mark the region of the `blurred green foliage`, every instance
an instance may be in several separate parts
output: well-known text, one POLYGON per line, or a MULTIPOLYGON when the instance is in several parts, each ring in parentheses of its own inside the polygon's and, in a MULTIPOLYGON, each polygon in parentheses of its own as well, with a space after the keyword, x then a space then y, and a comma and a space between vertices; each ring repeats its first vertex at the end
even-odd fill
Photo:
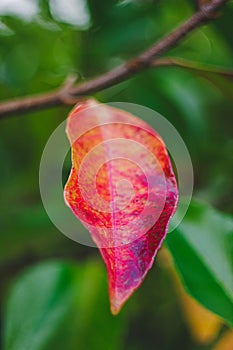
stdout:
POLYGON ((210 208, 205 204, 193 201, 184 220, 175 231, 174 234, 169 234, 166 241, 174 259, 175 264, 181 274, 183 282, 190 294, 209 309, 216 313, 230 323, 233 327, 233 221, 231 217, 222 214, 210 208))
MULTIPOLYGON (((43 208, 39 193, 38 177, 41 154, 47 140, 55 128, 65 119, 69 109, 61 107, 18 117, 9 118, 1 121, 0 138, 1 183, 0 220, 1 233, 0 260, 1 300, 5 350, 72 349, 182 349, 186 350, 211 349, 213 344, 199 345, 189 335, 188 327, 182 315, 170 276, 162 266, 156 264, 141 287, 126 305, 118 319, 108 314, 105 270, 96 250, 76 244, 65 237, 53 226, 43 208), (55 260, 41 264, 42 260, 55 260)), ((143 50, 180 23, 194 11, 194 2, 182 0, 172 1, 135 0, 129 1, 106 0, 99 2, 94 0, 82 1, 86 22, 69 23, 69 16, 60 18, 53 13, 51 4, 56 1, 37 0, 37 13, 32 16, 17 16, 17 3, 12 7, 14 14, 0 13, 0 96, 1 100, 48 91, 58 87, 70 73, 77 73, 80 82, 106 71, 143 50)), ((145 105, 164 115, 178 130, 190 151, 194 168, 196 197, 229 214, 233 213, 232 193, 233 189, 232 175, 233 163, 232 152, 233 142, 232 103, 233 89, 232 80, 211 73, 172 67, 163 67, 145 72, 129 80, 96 94, 97 98, 104 102, 123 101, 145 105)), ((231 281, 229 274, 226 290, 225 280, 218 285, 218 274, 232 268, 232 218, 219 214, 213 214, 212 210, 194 203, 182 225, 167 240, 183 280, 190 293, 207 306, 230 322, 232 304, 224 305, 224 297, 228 298, 231 281), (207 303, 199 289, 208 278, 213 278, 205 291, 214 298, 207 303), (210 269, 206 269, 204 254, 209 254, 211 262, 215 254, 223 254, 210 269), (191 287, 188 277, 199 268, 201 279, 194 280, 191 287), (213 237, 215 241, 214 252, 209 251, 209 244, 213 237), (192 233, 196 240, 192 246, 187 239, 192 233), (204 253, 194 249, 195 245, 206 249, 204 253)), ((233 38, 231 34, 233 7, 230 1, 219 18, 198 30, 167 54, 210 66, 233 69, 233 38)))
POLYGON ((124 322, 121 317, 113 318, 109 312, 109 308, 108 301, 106 297, 106 286, 104 279, 104 272, 98 261, 91 261, 77 265, 65 263, 61 261, 54 261, 45 263, 35 267, 17 281, 11 293, 6 311, 5 338, 4 348, 9 349, 48 349, 53 348, 58 350, 69 349, 99 349, 99 343, 104 348, 118 349, 121 344, 121 336, 124 329, 124 322))

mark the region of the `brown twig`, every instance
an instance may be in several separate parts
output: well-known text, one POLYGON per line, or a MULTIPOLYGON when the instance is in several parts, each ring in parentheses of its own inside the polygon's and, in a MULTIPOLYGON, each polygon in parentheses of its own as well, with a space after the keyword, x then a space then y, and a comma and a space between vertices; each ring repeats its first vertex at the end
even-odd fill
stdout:
POLYGON ((233 70, 229 69, 227 69, 215 66, 207 65, 206 64, 189 61, 183 59, 177 58, 171 58, 167 57, 169 58, 164 58, 158 59, 151 63, 150 68, 156 67, 168 67, 166 66, 173 67, 178 67, 190 70, 192 70, 196 71, 216 74, 225 78, 233 79, 233 70))
POLYGON ((151 47, 136 57, 112 70, 98 77, 86 82, 74 86, 69 85, 65 90, 63 86, 59 89, 49 93, 44 93, 39 95, 7 101, 0 104, 0 118, 32 112, 41 109, 50 108, 48 107, 74 104, 80 96, 85 96, 107 88, 119 83, 148 68, 150 68, 155 59, 177 44, 182 39, 195 29, 197 28, 207 21, 213 18, 213 14, 229 0, 213 0, 202 6, 202 7, 185 22, 180 26, 151 47))

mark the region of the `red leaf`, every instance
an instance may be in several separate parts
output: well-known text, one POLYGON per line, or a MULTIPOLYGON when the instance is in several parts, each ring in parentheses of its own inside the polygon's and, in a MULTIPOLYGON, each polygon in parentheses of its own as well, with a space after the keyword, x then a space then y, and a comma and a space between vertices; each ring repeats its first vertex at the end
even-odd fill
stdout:
POLYGON ((65 202, 89 231, 93 240, 99 248, 107 268, 111 306, 112 313, 117 314, 123 304, 140 284, 153 263, 154 258, 165 237, 170 217, 175 213, 178 197, 178 192, 175 178, 165 145, 159 135, 143 121, 127 112, 98 103, 93 98, 77 105, 68 117, 67 126, 67 134, 72 146, 72 157, 73 167, 64 191, 65 202))

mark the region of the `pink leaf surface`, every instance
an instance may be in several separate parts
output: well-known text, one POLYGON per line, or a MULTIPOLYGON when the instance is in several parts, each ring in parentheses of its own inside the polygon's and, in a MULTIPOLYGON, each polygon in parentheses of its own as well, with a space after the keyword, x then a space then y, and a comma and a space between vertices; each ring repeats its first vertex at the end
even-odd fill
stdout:
POLYGON ((124 303, 139 286, 153 263, 154 258, 166 235, 170 218, 175 212, 178 199, 178 193, 176 181, 165 145, 160 136, 147 124, 142 120, 125 111, 102 104, 93 99, 89 99, 75 106, 67 119, 67 133, 72 149, 72 169, 64 190, 65 201, 72 211, 89 231, 93 240, 99 249, 107 268, 110 300, 112 313, 117 314, 124 303))

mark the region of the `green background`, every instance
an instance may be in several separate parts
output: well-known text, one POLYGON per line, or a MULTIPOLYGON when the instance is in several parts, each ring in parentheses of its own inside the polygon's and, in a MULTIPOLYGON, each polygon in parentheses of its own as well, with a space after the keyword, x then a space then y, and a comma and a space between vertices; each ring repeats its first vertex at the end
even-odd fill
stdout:
MULTIPOLYGON (((1 120, 0 135, 1 192, 0 199, 0 254, 1 342, 3 350, 96 349, 160 349, 164 350, 177 349, 191 350, 211 349, 215 341, 207 345, 199 344, 191 337, 187 324, 181 311, 173 280, 169 272, 158 259, 142 285, 126 304, 119 316, 113 317, 109 311, 105 268, 96 249, 82 246, 68 239, 53 226, 44 209, 40 197, 38 179, 40 160, 46 142, 53 131, 67 116, 70 107, 60 107, 1 120)), ((164 67, 147 71, 95 95, 102 102, 130 102, 150 107, 165 116, 176 128, 185 142, 192 158, 195 180, 193 202, 183 222, 166 240, 185 288, 196 299, 223 319, 225 324, 218 337, 233 323, 233 261, 232 179, 233 161, 232 155, 233 141, 232 115, 233 109, 233 91, 232 78, 194 69, 164 67)), ((53 90, 62 84, 68 75, 76 73, 79 83, 106 71, 139 53, 171 30, 195 11, 195 1, 155 1, 149 0, 139 1, 94 0, 73 2, 83 6, 70 9, 66 0, 66 11, 60 11, 55 1, 33 1, 36 10, 31 16, 27 9, 16 5, 0 11, 0 96, 1 100, 53 90)), ((166 55, 185 59, 198 64, 232 70, 233 38, 231 34, 233 7, 230 1, 216 20, 197 30, 166 55)), ((70 164, 68 159, 64 167, 64 179, 68 175, 70 164)))

